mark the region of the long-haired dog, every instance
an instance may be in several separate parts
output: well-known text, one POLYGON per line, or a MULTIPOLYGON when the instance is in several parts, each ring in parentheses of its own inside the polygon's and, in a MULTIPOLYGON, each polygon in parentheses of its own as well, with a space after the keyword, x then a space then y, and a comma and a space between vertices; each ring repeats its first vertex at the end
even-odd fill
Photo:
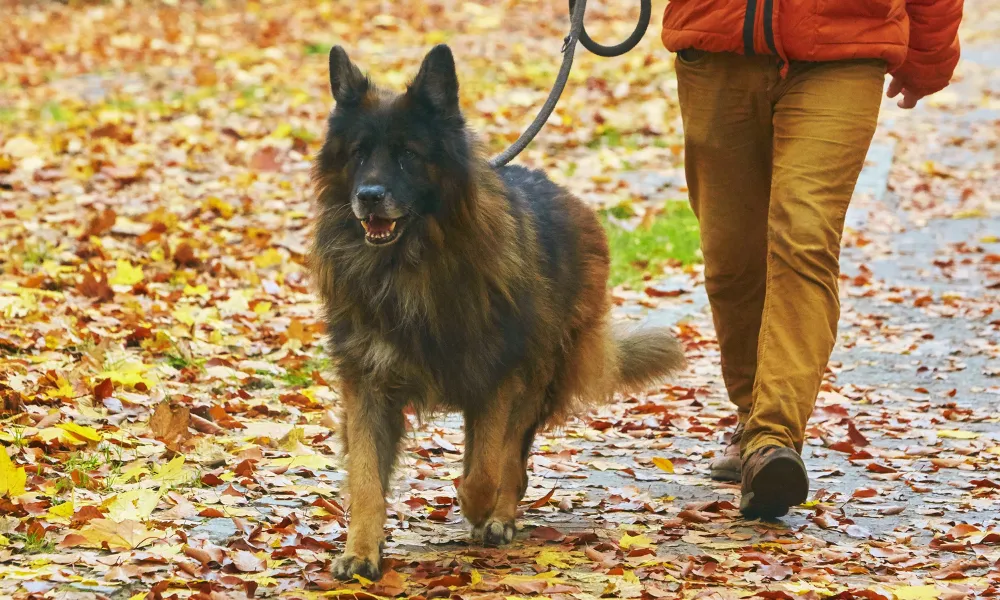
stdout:
POLYGON ((466 445, 464 472, 458 491, 459 506, 477 538, 489 546, 511 542, 517 508, 527 486, 526 462, 537 430, 622 391, 641 389, 683 366, 681 345, 664 329, 613 332, 609 319, 609 254, 606 236, 593 211, 541 172, 515 166, 492 169, 460 113, 457 76, 451 50, 442 44, 430 51, 408 89, 399 95, 375 86, 338 45, 329 53, 330 82, 336 105, 329 117, 327 137, 314 166, 318 213, 313 252, 314 276, 325 307, 326 327, 342 396, 351 518, 345 552, 334 564, 335 576, 378 579, 386 513, 385 496, 403 432, 406 406, 423 413, 444 410, 460 411, 465 417, 466 445))

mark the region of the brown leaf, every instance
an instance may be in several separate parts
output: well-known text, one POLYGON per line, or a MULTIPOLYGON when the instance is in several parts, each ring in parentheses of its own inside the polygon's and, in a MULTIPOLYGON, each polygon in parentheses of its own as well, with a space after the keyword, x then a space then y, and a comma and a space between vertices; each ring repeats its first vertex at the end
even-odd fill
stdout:
POLYGON ((251 158, 250 163, 250 168, 257 171, 268 172, 275 172, 280 171, 281 166, 277 159, 279 151, 273 147, 268 146, 257 150, 251 158))
POLYGON ((676 516, 686 521, 696 523, 706 523, 711 521, 710 517, 696 510, 683 510, 676 516))
POLYGON ((194 250, 190 244, 186 242, 179 245, 175 250, 172 257, 175 264, 182 267, 195 267, 199 265, 201 261, 195 254, 194 250))
POLYGON ((792 569, 789 567, 776 562, 772 564, 766 564, 759 568, 757 572, 770 579, 778 581, 785 579, 792 574, 792 569))
POLYGON ((237 550, 231 557, 234 566, 241 572, 259 572, 265 570, 265 561, 248 551, 244 550, 237 550))
POLYGON ((952 538, 959 538, 964 537, 978 532, 981 530, 973 525, 961 523, 951 528, 946 535, 952 538))
POLYGON ((189 437, 188 429, 190 418, 189 408, 180 406, 171 407, 169 401, 165 400, 156 406, 149 423, 150 429, 156 439, 160 440, 169 445, 178 443, 189 437))
POLYGON ((893 505, 889 505, 881 508, 878 511, 880 514, 889 516, 901 514, 905 510, 905 506, 893 505))
POLYGON ((81 281, 77 283, 75 287, 76 291, 84 296, 97 299, 101 301, 108 301, 112 300, 114 296, 114 292, 108 283, 107 277, 105 273, 91 269, 84 272, 81 281))
POLYGON ((81 241, 93 236, 100 236, 111 230, 115 223, 117 216, 115 211, 110 208, 106 208, 91 218, 85 230, 80 237, 81 241))
POLYGON ((245 429, 244 425, 239 422, 228 413, 223 406, 215 405, 209 409, 209 414, 217 425, 226 429, 245 429))
POLYGON ((70 526, 74 528, 78 528, 93 519, 103 518, 103 514, 96 506, 90 505, 85 505, 76 510, 72 517, 70 526))

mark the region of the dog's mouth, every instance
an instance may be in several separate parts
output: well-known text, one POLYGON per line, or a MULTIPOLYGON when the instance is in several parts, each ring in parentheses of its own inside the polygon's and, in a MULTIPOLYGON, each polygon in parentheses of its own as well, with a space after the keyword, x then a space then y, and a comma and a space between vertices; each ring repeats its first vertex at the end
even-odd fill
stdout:
POLYGON ((360 221, 365 231, 365 241, 369 244, 377 246, 383 246, 391 244, 397 240, 402 230, 403 223, 403 219, 391 219, 370 215, 360 221))

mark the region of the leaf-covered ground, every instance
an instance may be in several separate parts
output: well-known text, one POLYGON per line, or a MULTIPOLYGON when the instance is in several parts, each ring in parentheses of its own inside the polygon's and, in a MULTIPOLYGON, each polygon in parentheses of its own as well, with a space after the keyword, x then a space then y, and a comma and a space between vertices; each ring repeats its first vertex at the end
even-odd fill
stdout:
MULTIPOLYGON (((668 261, 695 262, 686 214, 660 208, 685 196, 672 58, 659 46, 656 23, 638 49, 622 59, 597 59, 582 50, 565 96, 550 123, 522 158, 608 212, 609 226, 636 229, 639 241, 620 234, 619 257, 630 251, 651 280, 620 270, 616 316, 675 323, 692 359, 691 369, 669 386, 618 402, 538 439, 518 540, 509 548, 488 550, 469 544, 451 481, 461 470, 461 422, 448 417, 414 428, 391 497, 387 575, 379 582, 333 582, 327 571, 345 536, 335 386, 324 357, 317 304, 304 268, 311 214, 308 170, 330 108, 325 51, 339 42, 380 81, 401 87, 429 46, 446 40, 456 52, 468 118, 497 151, 514 139, 543 100, 556 70, 566 16, 561 2, 282 2, 0 3, 6 21, 0 51, 0 393, 3 404, 0 463, 0 596, 20 598, 440 597, 463 598, 847 598, 924 600, 1000 596, 1000 160, 1000 18, 996 1, 968 1, 963 60, 955 86, 907 114, 888 102, 845 234, 842 335, 807 436, 812 498, 779 523, 744 522, 737 514, 738 487, 710 482, 706 469, 735 418, 723 394, 699 268, 668 261), (671 251, 651 257, 640 255, 656 236, 669 234, 671 251)), ((598 40, 622 39, 630 30, 637 2, 592 2, 587 26, 598 40)))

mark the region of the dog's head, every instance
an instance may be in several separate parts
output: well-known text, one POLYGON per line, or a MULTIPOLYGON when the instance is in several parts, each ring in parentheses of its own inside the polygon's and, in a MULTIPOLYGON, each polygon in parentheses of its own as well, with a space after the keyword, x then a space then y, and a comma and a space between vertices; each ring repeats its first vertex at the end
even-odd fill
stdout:
POLYGON ((329 189, 321 198, 349 235, 355 235, 370 247, 385 249, 406 238, 426 234, 426 218, 448 210, 448 198, 467 183, 470 150, 458 97, 458 82, 452 53, 446 45, 438 45, 427 54, 415 78, 403 94, 395 94, 376 87, 348 57, 343 48, 336 46, 330 52, 329 63, 331 88, 336 104, 329 118, 327 138, 317 161, 317 176, 329 189))

